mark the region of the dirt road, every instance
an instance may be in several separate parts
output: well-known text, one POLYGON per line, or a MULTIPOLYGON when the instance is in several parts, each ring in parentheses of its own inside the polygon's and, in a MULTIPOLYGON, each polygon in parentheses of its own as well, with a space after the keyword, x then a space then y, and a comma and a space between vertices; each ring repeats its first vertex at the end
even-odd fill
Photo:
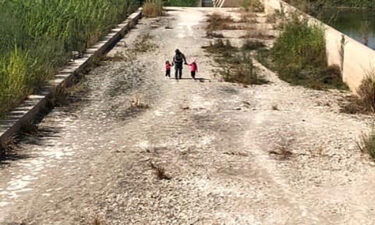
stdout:
POLYGON ((157 19, 142 19, 136 29, 132 30, 109 54, 109 59, 90 72, 69 105, 55 108, 38 126, 38 131, 24 138, 16 155, 0 163, 0 224, 93 224, 96 219, 101 224, 296 224, 375 224, 375 166, 355 147, 359 135, 370 127, 371 119, 365 116, 341 114, 337 103, 345 93, 334 91, 318 91, 292 86, 281 81, 271 71, 263 70, 270 84, 246 87, 241 85, 222 82, 216 79, 211 57, 200 47, 209 43, 204 29, 206 16, 213 9, 185 8, 173 8, 168 11, 168 15, 157 19), (171 59, 176 48, 182 50, 190 61, 196 57, 199 65, 198 81, 191 80, 185 67, 182 81, 164 78, 163 65, 166 59, 171 59))

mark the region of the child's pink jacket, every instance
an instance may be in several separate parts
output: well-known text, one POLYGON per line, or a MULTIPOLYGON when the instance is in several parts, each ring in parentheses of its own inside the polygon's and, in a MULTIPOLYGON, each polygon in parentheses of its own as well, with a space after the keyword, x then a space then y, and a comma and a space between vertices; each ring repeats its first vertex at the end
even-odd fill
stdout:
POLYGON ((189 64, 189 67, 191 72, 195 72, 198 71, 198 67, 196 63, 193 63, 189 64))
POLYGON ((165 69, 168 70, 170 70, 172 66, 170 63, 166 63, 165 65, 165 69))

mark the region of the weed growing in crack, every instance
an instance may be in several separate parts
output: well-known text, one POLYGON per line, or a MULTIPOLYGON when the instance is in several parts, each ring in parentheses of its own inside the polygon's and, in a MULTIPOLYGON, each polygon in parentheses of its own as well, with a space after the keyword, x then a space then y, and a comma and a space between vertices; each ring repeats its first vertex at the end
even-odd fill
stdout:
POLYGON ((208 21, 207 19, 208 24, 206 28, 206 30, 210 32, 218 30, 230 30, 234 29, 233 25, 230 24, 234 23, 234 20, 229 16, 223 16, 217 13, 213 13, 208 16, 208 21))
POLYGON ((171 180, 172 178, 172 177, 166 174, 165 168, 162 167, 158 165, 156 165, 152 162, 150 160, 150 166, 154 171, 156 175, 159 180, 171 180))
POLYGON ((155 44, 151 41, 153 37, 149 34, 147 34, 142 36, 134 43, 134 47, 132 50, 135 54, 139 53, 143 53, 151 51, 157 48, 157 45, 155 44))
POLYGON ((97 217, 95 217, 91 223, 91 225, 106 225, 107 223, 103 220, 97 217))
POLYGON ((362 134, 361 138, 360 136, 360 140, 357 144, 358 147, 362 153, 366 153, 367 154, 374 160, 375 160, 375 128, 373 127, 370 132, 369 134, 362 134))
POLYGON ((16 150, 17 148, 18 150, 18 144, 17 146, 18 141, 16 136, 12 136, 8 138, 1 143, 0 148, 0 159, 7 155, 7 154, 16 150))
POLYGON ((294 153, 290 150, 292 143, 293 139, 287 139, 283 138, 276 148, 273 150, 269 151, 269 154, 278 156, 278 159, 282 160, 286 160, 291 158, 293 154, 294 153))
POLYGON ((245 41, 241 48, 245 51, 258 50, 258 49, 266 47, 264 43, 260 41, 256 40, 249 40, 249 39, 245 41))
POLYGON ((349 102, 341 106, 341 112, 352 114, 357 113, 375 113, 375 69, 366 74, 360 85, 357 90, 357 96, 352 96, 348 98, 349 102))

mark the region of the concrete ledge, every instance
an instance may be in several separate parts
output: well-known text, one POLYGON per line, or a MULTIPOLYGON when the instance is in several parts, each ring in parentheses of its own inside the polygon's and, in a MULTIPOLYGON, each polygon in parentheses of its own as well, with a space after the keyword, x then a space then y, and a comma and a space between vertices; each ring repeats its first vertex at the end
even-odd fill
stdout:
POLYGON ((142 13, 141 9, 139 9, 132 14, 123 22, 114 28, 100 41, 90 48, 87 49, 81 58, 69 63, 48 82, 48 85, 43 88, 40 93, 28 96, 24 102, 10 112, 6 114, 2 120, 0 120, 0 148, 6 147, 8 140, 17 135, 17 134, 23 126, 32 122, 40 116, 41 112, 46 109, 49 99, 53 97, 58 89, 70 86, 75 77, 92 63, 94 59, 103 55, 113 48, 118 41, 125 36, 126 33, 137 24, 138 20, 142 17, 142 13))

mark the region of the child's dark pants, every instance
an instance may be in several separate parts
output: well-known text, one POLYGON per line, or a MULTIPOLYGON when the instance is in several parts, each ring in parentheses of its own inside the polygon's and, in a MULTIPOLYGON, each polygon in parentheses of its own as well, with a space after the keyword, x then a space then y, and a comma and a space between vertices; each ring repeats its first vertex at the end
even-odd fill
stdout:
POLYGON ((164 76, 169 77, 170 77, 171 71, 169 68, 167 71, 166 69, 166 75, 164 76))
POLYGON ((191 76, 194 80, 195 78, 196 72, 195 71, 191 71, 191 76))

